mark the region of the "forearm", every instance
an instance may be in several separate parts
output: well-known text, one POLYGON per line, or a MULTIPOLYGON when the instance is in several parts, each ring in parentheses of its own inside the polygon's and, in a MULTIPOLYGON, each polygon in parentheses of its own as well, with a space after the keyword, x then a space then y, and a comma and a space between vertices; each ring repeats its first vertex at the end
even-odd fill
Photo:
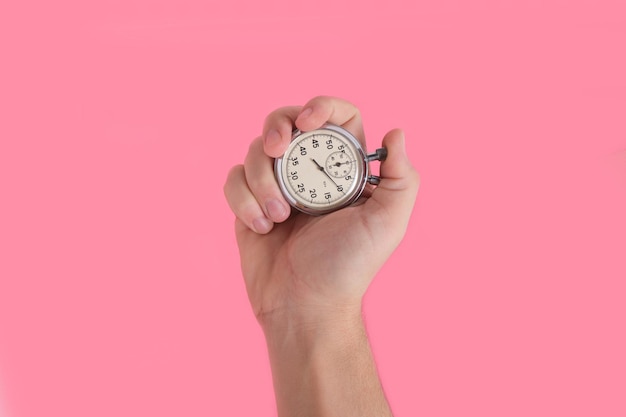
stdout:
POLYGON ((284 317, 264 326, 274 383, 279 417, 302 417, 306 416, 325 417, 336 416, 383 417, 392 415, 379 379, 359 308, 358 310, 333 313, 330 317, 316 318, 312 320, 284 317))

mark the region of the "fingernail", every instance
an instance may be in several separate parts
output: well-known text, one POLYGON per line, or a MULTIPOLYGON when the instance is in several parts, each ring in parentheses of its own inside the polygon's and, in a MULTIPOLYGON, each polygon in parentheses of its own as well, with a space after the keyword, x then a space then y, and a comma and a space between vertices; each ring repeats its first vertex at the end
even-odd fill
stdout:
POLYGON ((268 146, 273 146, 281 141, 281 137, 279 133, 276 129, 270 129, 267 133, 265 139, 265 145, 268 146))
POLYGON ((310 116, 312 114, 313 110, 313 109, 309 107, 309 108, 304 109, 301 113, 299 117, 300 118, 306 118, 310 116))
POLYGON ((287 214, 287 211, 284 205, 280 203, 277 199, 271 199, 267 201, 266 206, 267 212, 272 220, 276 222, 284 220, 287 214))
POLYGON ((270 231, 272 227, 272 223, 267 219, 263 217, 260 217, 253 220, 252 225, 255 232, 263 234, 268 232, 270 231))

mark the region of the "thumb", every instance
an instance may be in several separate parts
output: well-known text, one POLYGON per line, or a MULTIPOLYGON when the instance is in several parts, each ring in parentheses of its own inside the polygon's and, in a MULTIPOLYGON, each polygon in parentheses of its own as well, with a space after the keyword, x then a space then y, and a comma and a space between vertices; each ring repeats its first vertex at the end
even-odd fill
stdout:
POLYGON ((372 214, 380 215, 387 218, 381 219, 386 225, 404 233, 414 205, 419 185, 419 175, 410 162, 405 147, 405 139, 403 131, 399 129, 394 129, 386 134, 382 143, 387 150, 387 158, 382 162, 380 167, 381 179, 380 183, 374 190, 371 196, 365 203, 368 210, 373 210, 377 212, 372 214))

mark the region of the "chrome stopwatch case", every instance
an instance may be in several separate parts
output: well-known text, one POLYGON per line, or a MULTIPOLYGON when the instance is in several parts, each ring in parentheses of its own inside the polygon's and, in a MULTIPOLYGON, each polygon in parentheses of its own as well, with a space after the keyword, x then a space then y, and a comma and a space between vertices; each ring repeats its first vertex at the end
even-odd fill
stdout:
POLYGON ((274 170, 277 181, 284 196, 291 206, 307 214, 316 215, 325 214, 349 206, 358 200, 368 182, 377 185, 381 178, 370 174, 369 161, 376 160, 384 160, 386 156, 386 149, 380 148, 375 153, 368 155, 359 142, 350 132, 340 126, 326 124, 319 129, 305 132, 294 130, 291 143, 282 157, 275 159, 274 170))

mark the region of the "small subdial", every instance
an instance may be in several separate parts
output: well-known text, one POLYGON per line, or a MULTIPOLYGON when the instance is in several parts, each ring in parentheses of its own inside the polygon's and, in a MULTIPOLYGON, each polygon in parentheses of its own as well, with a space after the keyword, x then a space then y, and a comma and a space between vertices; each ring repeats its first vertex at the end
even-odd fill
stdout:
POLYGON ((339 151, 331 154, 328 157, 325 164, 327 172, 334 177, 339 178, 346 177, 352 171, 354 162, 347 153, 339 151))

